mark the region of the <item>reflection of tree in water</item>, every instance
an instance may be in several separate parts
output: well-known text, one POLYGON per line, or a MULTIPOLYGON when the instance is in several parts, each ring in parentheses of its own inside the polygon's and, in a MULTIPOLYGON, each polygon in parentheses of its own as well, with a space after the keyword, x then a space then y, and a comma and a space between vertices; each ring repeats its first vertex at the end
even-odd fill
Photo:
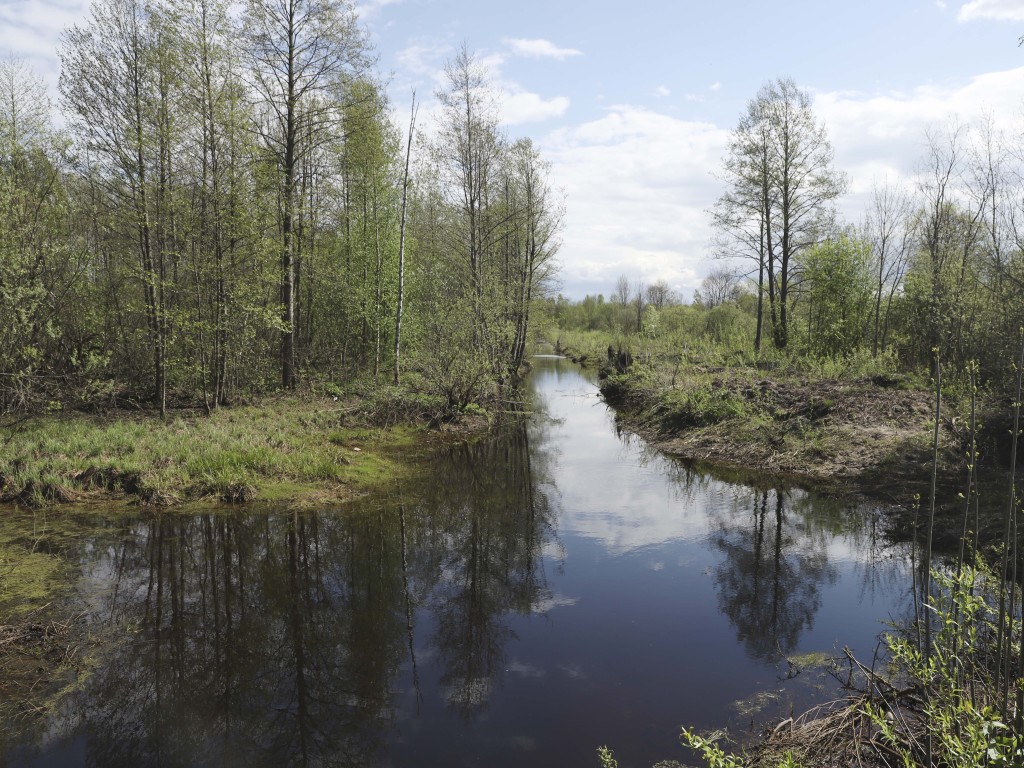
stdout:
POLYGON ((446 488, 444 503, 445 557, 439 565, 439 582, 431 601, 436 620, 436 643, 445 668, 441 681, 444 697, 464 717, 470 717, 486 703, 499 673, 504 667, 506 643, 515 636, 505 620, 509 613, 529 613, 544 591, 541 551, 551 532, 547 495, 537 492, 538 479, 531 464, 530 437, 525 427, 500 440, 458 448, 439 471, 446 488))
POLYGON ((714 544, 725 554, 725 560, 715 571, 721 609, 734 624, 739 639, 754 658, 770 660, 792 652, 797 646, 801 633, 813 626, 814 617, 820 605, 820 589, 823 584, 836 582, 837 570, 828 560, 825 538, 801 529, 785 512, 785 492, 764 490, 755 494, 752 500, 752 514, 743 521, 736 519, 720 521, 719 530, 713 536, 714 544))
POLYGON ((292 514, 274 516, 242 515, 162 516, 127 542, 120 559, 122 583, 110 607, 138 626, 143 641, 126 644, 97 674, 87 713, 90 757, 98 764, 357 765, 372 763, 390 718, 391 682, 404 656, 401 563, 396 521, 385 515, 354 518, 292 514))
POLYGON ((527 431, 520 430, 502 440, 459 449, 443 460, 428 487, 409 489, 404 502, 370 504, 338 514, 231 512, 201 515, 157 515, 123 523, 116 544, 88 547, 81 566, 96 582, 113 582, 92 607, 93 622, 109 622, 120 637, 84 690, 68 706, 85 737, 89 763, 99 765, 377 765, 394 722, 396 678, 410 661, 417 687, 414 632, 417 608, 429 608, 435 613, 433 642, 444 667, 441 683, 453 707, 468 717, 495 683, 511 633, 505 618, 511 612, 529 612, 543 594, 542 548, 550 535, 550 515, 530 461, 527 431))

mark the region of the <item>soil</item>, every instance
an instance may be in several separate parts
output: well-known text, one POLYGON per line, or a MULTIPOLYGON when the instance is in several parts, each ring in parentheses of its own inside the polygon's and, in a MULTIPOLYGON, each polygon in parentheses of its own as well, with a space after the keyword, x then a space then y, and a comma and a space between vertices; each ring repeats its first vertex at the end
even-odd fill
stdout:
MULTIPOLYGON (((934 419, 934 394, 925 391, 892 388, 870 380, 851 381, 813 380, 776 377, 756 380, 722 371, 712 381, 713 391, 750 402, 754 416, 732 418, 706 426, 675 428, 644 418, 644 407, 652 404, 657 392, 649 392, 650 402, 617 403, 609 398, 618 411, 622 425, 641 435, 659 450, 682 459, 840 490, 850 490, 903 502, 928 489, 931 480, 934 419)), ((943 417, 940 421, 940 483, 952 489, 962 484, 962 446, 966 432, 956 418, 943 417)))

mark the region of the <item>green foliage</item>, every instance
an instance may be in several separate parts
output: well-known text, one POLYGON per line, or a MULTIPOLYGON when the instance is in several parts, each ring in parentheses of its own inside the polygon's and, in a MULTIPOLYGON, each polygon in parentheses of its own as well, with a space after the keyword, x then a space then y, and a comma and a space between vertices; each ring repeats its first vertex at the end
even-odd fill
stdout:
POLYGON ((661 393, 654 404, 641 417, 671 430, 708 426, 732 418, 750 416, 750 407, 746 401, 725 388, 715 389, 709 382, 704 386, 692 386, 682 389, 670 389, 661 393))
POLYGON ((719 743, 725 735, 719 731, 705 737, 700 735, 695 731, 683 727, 680 738, 683 744, 698 752, 709 768, 744 768, 745 762, 742 758, 727 754, 719 743))
POLYGON ((801 303, 804 307, 806 326, 802 329, 803 345, 812 355, 829 357, 851 355, 863 344, 870 315, 873 289, 870 265, 871 252, 869 243, 846 234, 812 247, 802 257, 801 303))
MULTIPOLYGON (((148 418, 123 416, 116 420, 67 415, 32 419, 9 436, 0 454, 0 499, 38 505, 52 502, 88 500, 94 494, 119 493, 156 503, 213 496, 232 501, 250 500, 274 495, 274 486, 287 485, 294 496, 350 482, 354 488, 375 486, 401 471, 396 455, 409 449, 409 432, 401 428, 369 430, 348 424, 335 400, 272 399, 260 405, 220 409, 209 417, 181 416, 166 424, 148 418)), ((344 411, 359 424, 370 420, 356 407, 344 411)))
POLYGON ((890 634, 885 641, 896 677, 907 679, 926 692, 922 714, 926 734, 907 732, 905 719, 889 716, 880 703, 868 701, 863 709, 907 768, 923 765, 922 741, 930 737, 941 765, 1018 766, 1024 763, 1024 737, 1002 721, 995 707, 996 686, 992 677, 997 613, 991 598, 997 588, 993 574, 980 562, 974 566, 965 566, 959 574, 934 571, 932 577, 939 590, 928 599, 928 609, 932 612, 935 634, 932 645, 927 651, 906 635, 890 634))
POLYGON ((600 768, 618 768, 618 762, 614 757, 612 751, 606 746, 600 746, 597 750, 600 766, 600 768))

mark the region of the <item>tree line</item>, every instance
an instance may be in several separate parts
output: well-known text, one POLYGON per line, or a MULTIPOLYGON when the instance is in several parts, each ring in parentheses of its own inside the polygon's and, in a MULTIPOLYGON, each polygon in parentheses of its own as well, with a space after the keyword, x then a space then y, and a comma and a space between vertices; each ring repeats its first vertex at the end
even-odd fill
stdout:
POLYGON ((766 321, 774 347, 784 350, 796 334, 799 349, 820 356, 842 356, 869 350, 874 357, 887 351, 909 366, 928 367, 936 349, 957 371, 966 372, 969 360, 978 360, 983 378, 1002 377, 1017 345, 1023 316, 1024 253, 1021 249, 1021 171, 1017 140, 998 129, 989 116, 971 125, 954 122, 928 131, 925 151, 908 182, 876 182, 868 209, 859 223, 844 223, 837 218, 834 203, 847 187, 846 175, 836 170, 825 128, 814 116, 809 95, 784 78, 765 85, 750 103, 733 134, 722 169, 727 188, 712 210, 720 255, 746 260, 757 305, 756 348, 766 321))
MULTIPOLYGON (((661 328, 705 332, 719 340, 723 320, 734 330, 730 341, 760 354, 766 346, 778 353, 835 358, 885 355, 910 368, 928 368, 937 348, 955 376, 966 376, 969 362, 977 360, 982 380, 1004 379, 1009 360, 1016 359, 1024 315, 1024 177, 1020 139, 999 129, 990 117, 931 129, 926 136, 926 149, 908 180, 876 182, 868 208, 859 222, 843 222, 835 206, 848 187, 847 175, 836 168, 826 126, 815 116, 810 95, 786 77, 766 83, 750 101, 730 137, 719 175, 725 190, 709 209, 715 233, 711 254, 721 260, 706 276, 691 305, 660 314, 661 328)), ((645 295, 623 276, 611 294, 610 306, 632 305, 634 312, 596 311, 596 296, 578 303, 554 301, 554 312, 571 327, 630 333, 644 331, 645 295)))
POLYGON ((59 47, 61 127, 42 80, 16 58, 0 62, 0 207, 9 213, 0 220, 0 409, 6 412, 83 402, 136 402, 165 411, 178 402, 216 408, 241 395, 363 375, 397 382, 401 375, 459 407, 513 380, 524 358, 531 301, 546 289, 557 249, 562 204, 548 180, 548 166, 529 139, 509 140, 499 127, 500 100, 480 60, 465 46, 450 60, 437 93, 441 117, 418 134, 414 104, 407 137, 395 125, 370 43, 350 0, 95 0, 87 20, 66 30, 59 47))

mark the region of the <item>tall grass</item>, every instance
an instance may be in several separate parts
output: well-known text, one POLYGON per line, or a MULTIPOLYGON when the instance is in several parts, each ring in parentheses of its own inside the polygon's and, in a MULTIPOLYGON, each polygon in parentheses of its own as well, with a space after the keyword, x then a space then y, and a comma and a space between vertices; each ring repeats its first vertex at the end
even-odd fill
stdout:
POLYGON ((67 414, 42 417, 22 424, 0 444, 0 499, 39 505, 55 501, 89 500, 91 494, 115 491, 158 502, 211 496, 234 500, 253 497, 273 484, 324 486, 350 482, 361 485, 375 484, 400 471, 397 453, 411 449, 413 427, 380 428, 352 423, 352 408, 330 399, 274 398, 257 405, 220 409, 210 415, 180 416, 167 424, 146 416, 123 416, 113 419, 67 414))

